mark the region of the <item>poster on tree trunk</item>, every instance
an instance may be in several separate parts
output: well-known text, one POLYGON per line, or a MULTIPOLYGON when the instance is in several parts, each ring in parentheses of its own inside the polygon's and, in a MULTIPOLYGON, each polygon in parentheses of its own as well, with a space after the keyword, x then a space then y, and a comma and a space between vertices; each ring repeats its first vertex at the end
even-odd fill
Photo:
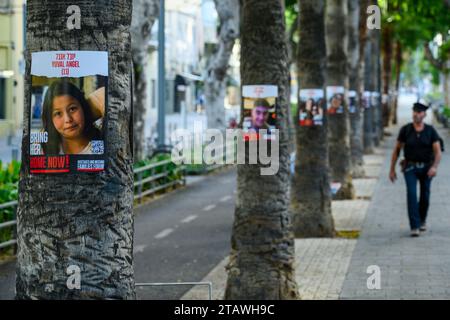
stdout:
POLYGON ((354 90, 350 90, 348 93, 348 100, 349 112, 350 114, 354 114, 357 113, 358 109, 357 104, 357 92, 354 90))
POLYGON ((363 108, 366 109, 370 108, 371 104, 371 95, 370 91, 364 91, 363 94, 361 103, 363 108))
POLYGON ((343 86, 328 86, 326 89, 328 107, 327 108, 327 112, 329 115, 342 114, 344 113, 344 104, 343 106, 344 98, 344 94, 345 90, 343 86))
POLYGON ((273 130, 277 129, 276 120, 276 115, 278 92, 278 87, 271 85, 245 85, 242 90, 243 104, 243 121, 242 125, 245 141, 262 139, 267 140, 274 140, 276 136, 273 130))
POLYGON ((300 97, 299 112, 299 122, 300 126, 310 127, 313 126, 321 126, 323 123, 324 97, 323 89, 301 89, 299 97, 300 97))
POLYGON ((105 170, 105 136, 104 132, 107 106, 108 52, 86 51, 47 51, 31 53, 31 92, 29 129, 30 135, 30 173, 37 174, 72 173, 85 172, 97 172, 105 170))
POLYGON ((373 107, 377 107, 379 104, 380 93, 378 92, 371 92, 371 106, 373 107))

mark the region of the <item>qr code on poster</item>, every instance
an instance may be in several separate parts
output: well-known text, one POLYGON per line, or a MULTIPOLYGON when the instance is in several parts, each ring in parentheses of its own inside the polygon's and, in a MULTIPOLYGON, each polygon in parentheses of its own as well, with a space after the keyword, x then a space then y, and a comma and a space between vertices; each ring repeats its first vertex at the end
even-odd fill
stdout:
POLYGON ((92 145, 92 154, 103 154, 104 152, 104 141, 100 140, 93 140, 91 141, 92 145))

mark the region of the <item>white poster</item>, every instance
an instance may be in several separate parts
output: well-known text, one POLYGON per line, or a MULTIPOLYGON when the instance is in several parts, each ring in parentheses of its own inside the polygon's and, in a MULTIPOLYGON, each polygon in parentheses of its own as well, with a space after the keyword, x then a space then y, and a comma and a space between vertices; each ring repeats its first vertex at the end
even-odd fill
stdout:
POLYGON ((78 51, 48 51, 32 53, 31 70, 30 134, 30 172, 34 174, 43 174, 89 172, 96 172, 105 170, 105 123, 107 107, 108 52, 78 51))

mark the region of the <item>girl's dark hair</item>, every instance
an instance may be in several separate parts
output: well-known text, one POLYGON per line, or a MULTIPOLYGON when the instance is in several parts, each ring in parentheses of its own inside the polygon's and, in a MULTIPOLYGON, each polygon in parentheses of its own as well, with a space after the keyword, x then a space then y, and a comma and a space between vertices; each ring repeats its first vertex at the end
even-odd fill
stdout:
POLYGON ((94 139, 100 139, 101 133, 93 124, 94 121, 91 109, 82 91, 68 80, 57 80, 50 85, 46 93, 43 104, 42 119, 44 129, 48 134, 48 142, 42 146, 46 155, 51 154, 59 154, 59 150, 61 142, 61 137, 60 135, 54 126, 52 119, 53 103, 54 98, 60 96, 69 95, 77 100, 81 105, 84 115, 84 127, 83 134, 91 140, 94 139))

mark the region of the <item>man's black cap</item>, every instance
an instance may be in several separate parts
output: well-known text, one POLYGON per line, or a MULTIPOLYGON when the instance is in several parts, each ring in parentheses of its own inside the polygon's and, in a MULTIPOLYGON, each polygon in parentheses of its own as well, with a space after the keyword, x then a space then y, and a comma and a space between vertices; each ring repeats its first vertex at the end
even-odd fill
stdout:
POLYGON ((413 106, 413 110, 419 112, 426 111, 429 107, 419 102, 415 102, 413 106))

